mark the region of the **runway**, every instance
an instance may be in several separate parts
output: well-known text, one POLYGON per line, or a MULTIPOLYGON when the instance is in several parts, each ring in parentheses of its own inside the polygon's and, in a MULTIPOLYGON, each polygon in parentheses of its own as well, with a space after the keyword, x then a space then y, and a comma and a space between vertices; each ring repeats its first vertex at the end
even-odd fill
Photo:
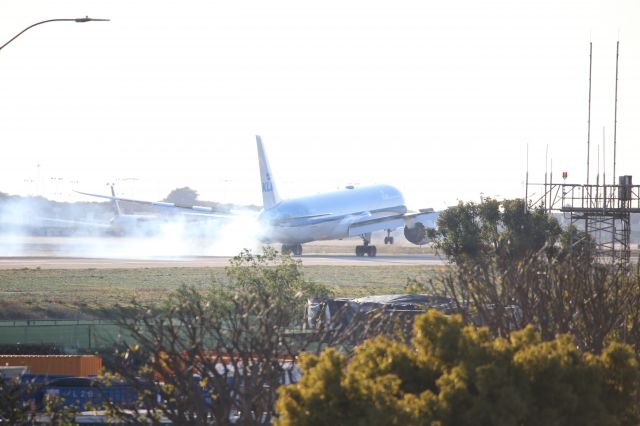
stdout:
MULTIPOLYGON (((93 258, 71 257, 0 257, 0 269, 121 269, 144 268, 198 268, 203 267, 220 268, 228 266, 232 257, 218 256, 207 256, 168 258, 139 259, 93 258)), ((444 261, 438 257, 433 255, 412 256, 406 255, 367 257, 360 258, 352 255, 339 255, 309 255, 298 257, 304 266, 328 266, 332 265, 341 266, 399 266, 404 265, 421 266, 445 265, 444 261)))
MULTIPOLYGON (((197 252, 197 245, 190 245, 186 251, 184 247, 168 245, 159 248, 158 240, 148 239, 114 238, 32 237, 13 239, 4 236, 0 241, 0 269, 122 269, 145 268, 198 268, 203 267, 220 268, 228 266, 232 256, 225 254, 197 252)), ((447 263, 428 249, 415 246, 378 246, 378 256, 373 258, 367 257, 356 257, 352 252, 355 241, 345 241, 313 242, 304 246, 305 254, 298 258, 305 266, 326 265, 360 266, 441 265, 447 263)))

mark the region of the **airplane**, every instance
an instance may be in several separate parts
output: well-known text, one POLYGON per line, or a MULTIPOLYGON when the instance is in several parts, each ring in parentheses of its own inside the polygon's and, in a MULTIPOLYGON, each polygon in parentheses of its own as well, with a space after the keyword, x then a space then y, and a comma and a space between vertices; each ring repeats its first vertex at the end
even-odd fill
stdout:
POLYGON ((364 243, 355 247, 356 256, 376 256, 377 250, 371 243, 371 232, 382 230, 386 231, 385 244, 393 244, 394 240, 390 234, 393 229, 403 226, 405 238, 413 244, 422 245, 428 242, 426 223, 434 228, 437 215, 432 209, 423 209, 415 213, 410 213, 407 208, 402 193, 391 185, 378 185, 359 187, 349 186, 343 190, 286 200, 280 198, 261 138, 256 135, 263 201, 263 209, 258 218, 263 230, 261 240, 267 243, 279 242, 283 244, 282 251, 302 255, 302 244, 306 242, 360 237, 364 243))
POLYGON ((118 203, 121 199, 116 196, 113 183, 110 186, 112 196, 111 198, 114 209, 114 216, 107 222, 100 222, 76 220, 46 217, 39 218, 42 224, 46 226, 64 225, 76 229, 88 229, 116 236, 134 235, 141 236, 149 236, 159 231, 161 225, 167 223, 166 219, 157 215, 125 213, 118 203))
MULTIPOLYGON (((417 212, 411 212, 407 209, 403 195, 398 189, 389 185, 377 185, 358 187, 349 186, 343 190, 291 199, 281 199, 267 157, 261 137, 256 136, 263 203, 263 208, 257 216, 260 231, 256 238, 265 244, 282 243, 282 252, 299 256, 303 253, 302 244, 314 241, 341 239, 357 237, 362 238, 362 244, 355 247, 355 254, 359 257, 366 256, 375 257, 377 253, 376 245, 371 245, 371 232, 386 231, 385 244, 394 244, 394 239, 391 233, 394 229, 404 226, 404 237, 410 242, 417 245, 423 245, 428 242, 427 229, 434 227, 439 213, 429 209, 422 209, 417 212)), ((80 192, 81 194, 114 200, 157 206, 191 210, 203 214, 215 213, 210 207, 177 205, 172 203, 156 202, 119 198, 114 195, 110 196, 80 192)), ((228 219, 229 215, 217 215, 228 219)))
POLYGON ((159 231, 159 226, 167 222, 158 215, 153 215, 133 213, 124 213, 121 208, 114 189, 114 185, 110 185, 116 215, 110 220, 108 232, 113 235, 121 236, 134 234, 141 235, 149 235, 159 231))

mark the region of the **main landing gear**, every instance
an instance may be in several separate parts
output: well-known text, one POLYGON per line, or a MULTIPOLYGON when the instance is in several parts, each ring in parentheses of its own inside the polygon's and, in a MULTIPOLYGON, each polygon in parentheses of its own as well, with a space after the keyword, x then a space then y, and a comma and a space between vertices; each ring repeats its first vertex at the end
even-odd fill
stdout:
POLYGON ((390 235, 391 233, 391 229, 387 229, 386 232, 387 232, 387 236, 385 236, 384 241, 384 245, 391 244, 391 246, 394 242, 394 237, 390 235))
POLYGON ((363 241, 363 245, 359 245, 355 247, 355 252, 357 257, 363 257, 365 254, 370 257, 375 257, 377 253, 376 246, 370 245, 371 237, 371 233, 361 235, 363 241))
POLYGON ((283 244, 282 246, 281 253, 284 254, 292 254, 295 256, 301 256, 302 254, 302 246, 301 244, 297 244, 289 245, 283 244))

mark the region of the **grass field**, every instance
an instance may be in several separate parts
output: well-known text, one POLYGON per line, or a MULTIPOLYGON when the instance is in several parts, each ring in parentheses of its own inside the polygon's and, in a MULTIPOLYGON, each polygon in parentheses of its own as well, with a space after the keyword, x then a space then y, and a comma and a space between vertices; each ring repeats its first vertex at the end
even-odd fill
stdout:
MULTIPOLYGON (((225 268, 150 268, 146 269, 113 269, 51 270, 28 269, 14 270, 0 270, 0 319, 84 319, 113 317, 113 307, 118 304, 127 304, 133 299, 152 303, 162 301, 169 292, 183 285, 192 285, 204 290, 209 286, 226 281, 225 268)), ((334 289, 337 296, 355 296, 401 292, 409 277, 423 279, 439 272, 442 267, 402 266, 304 266, 303 270, 307 278, 327 285, 334 289)))

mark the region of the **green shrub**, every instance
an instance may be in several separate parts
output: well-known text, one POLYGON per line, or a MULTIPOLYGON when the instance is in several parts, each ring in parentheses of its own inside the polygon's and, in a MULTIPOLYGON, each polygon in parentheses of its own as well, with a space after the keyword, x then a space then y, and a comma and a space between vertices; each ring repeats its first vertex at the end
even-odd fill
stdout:
POLYGON ((531 326, 511 334, 509 339, 493 338, 487 329, 465 326, 459 316, 447 317, 434 310, 419 317, 415 322, 413 343, 407 345, 384 338, 375 338, 364 343, 350 359, 330 348, 319 356, 305 355, 301 363, 304 374, 300 382, 280 388, 277 409, 279 414, 278 425, 533 425, 636 425, 640 420, 636 403, 638 394, 638 365, 631 347, 614 342, 598 356, 579 352, 569 335, 563 335, 544 343, 531 326))

